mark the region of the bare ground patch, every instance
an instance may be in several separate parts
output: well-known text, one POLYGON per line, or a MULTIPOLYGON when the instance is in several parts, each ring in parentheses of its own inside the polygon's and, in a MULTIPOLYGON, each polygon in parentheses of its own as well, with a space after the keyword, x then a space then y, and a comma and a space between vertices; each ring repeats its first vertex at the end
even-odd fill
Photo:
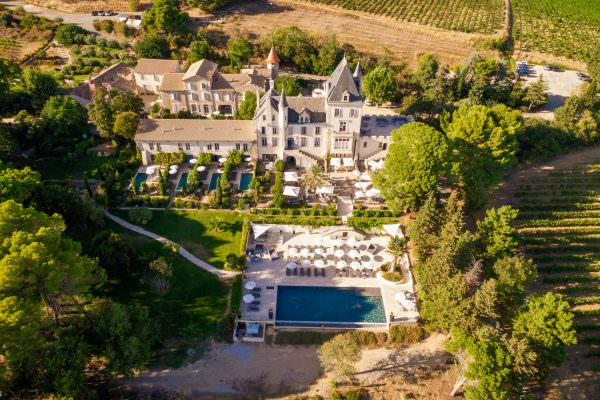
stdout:
MULTIPOLYGON (((301 4, 292 1, 276 0, 269 2, 260 0, 242 4, 228 9, 221 14, 222 22, 218 24, 227 32, 238 32, 263 38, 276 28, 294 25, 306 30, 317 32, 324 35, 335 34, 339 42, 352 44, 361 52, 374 55, 381 55, 386 47, 391 52, 394 61, 414 66, 418 55, 427 52, 436 54, 442 63, 454 65, 459 63, 476 50, 472 42, 479 35, 448 31, 400 21, 386 17, 373 15, 317 4, 301 4)), ((480 52, 487 56, 493 56, 495 52, 480 52)))
MULTIPOLYGON (((50 8, 67 12, 90 12, 96 10, 117 11, 129 11, 127 0, 27 0, 27 3, 33 4, 42 7, 50 8)), ((141 0, 140 3, 142 9, 148 7, 152 4, 152 0, 141 0)))

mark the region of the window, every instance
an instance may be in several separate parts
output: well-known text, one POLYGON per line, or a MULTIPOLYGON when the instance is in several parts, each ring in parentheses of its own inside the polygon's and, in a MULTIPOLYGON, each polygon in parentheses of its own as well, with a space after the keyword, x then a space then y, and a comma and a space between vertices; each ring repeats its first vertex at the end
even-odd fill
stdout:
POLYGON ((276 116, 272 115, 272 121, 275 121, 275 117, 276 116))
POLYGON ((191 106, 192 112, 196 113, 198 111, 197 106, 196 104, 192 104, 191 106))
POLYGON ((387 148, 387 143, 383 143, 383 150, 386 150, 387 148))
POLYGON ((179 111, 179 105, 177 104, 173 104, 173 112, 176 113, 179 111))
POLYGON ((218 93, 215 93, 214 95, 214 99, 215 101, 219 101, 220 99, 220 97, 218 93))
POLYGON ((161 145, 162 144, 158 143, 156 145, 157 150, 160 151, 161 151, 161 145))
POLYGON ((184 150, 183 149, 182 143, 178 143, 178 150, 180 151, 184 150))
POLYGON ((346 150, 350 149, 350 139, 348 138, 336 138, 334 142, 334 149, 339 150, 346 150))
POLYGON ((215 143, 214 146, 215 151, 218 151, 219 149, 219 144, 217 143, 215 143))
POLYGON ((334 112, 334 116, 337 117, 342 117, 342 110, 339 108, 335 108, 334 112))
POLYGON ((185 143, 185 149, 189 151, 190 149, 190 143, 185 143))
POLYGON ((206 89, 207 86, 206 83, 201 83, 201 87, 202 89, 206 89))
POLYGON ((315 127, 315 135, 320 135, 320 127, 315 127))
POLYGON ((261 139, 261 146, 263 147, 267 147, 267 139, 268 138, 264 137, 262 138, 261 139))
POLYGON ((343 93, 342 101, 347 102, 349 101, 349 94, 346 92, 343 93))
POLYGON ((301 127, 301 133, 302 135, 306 135, 307 133, 307 128, 305 127, 301 127))
POLYGON ((203 98, 204 96, 204 100, 209 101, 210 99, 210 94, 208 93, 204 93, 203 98))
POLYGON ((204 106, 203 104, 203 108, 204 114, 209 114, 210 112, 210 108, 209 106, 205 104, 204 106))
POLYGON ((272 146, 275 147, 278 145, 278 138, 276 137, 272 137, 272 146))
POLYGON ((301 147, 306 147, 307 145, 307 138, 305 137, 301 137, 301 147))
POLYGON ((262 127, 261 128, 261 134, 264 135, 266 134, 266 127, 264 126, 262 127))
POLYGON ((212 144, 207 144, 207 150, 210 150, 208 151, 212 150, 212 144))
POLYGON ((150 150, 154 150, 154 143, 149 143, 149 148, 150 150))
POLYGON ((159 82, 159 79, 157 75, 153 75, 153 78, 155 82, 159 82))
POLYGON ((294 134, 294 130, 293 127, 288 127, 288 135, 292 135, 294 134))
POLYGON ((314 147, 320 147, 320 137, 315 137, 314 140, 314 147))
POLYGON ((277 134, 277 129, 278 128, 274 127, 272 129, 272 134, 275 135, 277 134))
POLYGON ((174 100, 178 100, 179 98, 178 94, 174 92, 172 92, 171 95, 171 99, 174 100))
POLYGON ((196 88, 194 83, 188 83, 188 89, 191 90, 195 90, 196 88))
POLYGON ((266 121, 266 115, 263 115, 263 119, 262 117, 263 121, 266 121))
POLYGON ((345 121, 340 121, 339 130, 341 132, 346 132, 347 128, 347 122, 345 121))
POLYGON ((358 110, 353 108, 354 109, 350 109, 350 117, 354 118, 357 117, 358 117, 358 110))
POLYGON ((140 80, 144 80, 145 78, 144 79, 144 74, 140 74, 140 80))
POLYGON ((241 144, 240 143, 236 143, 235 148, 236 146, 236 150, 240 150, 241 148, 241 144))
POLYGON ((247 143, 243 143, 243 151, 248 151, 248 145, 247 143))
POLYGON ((191 100, 194 101, 198 101, 199 99, 198 95, 194 93, 192 93, 191 96, 191 100))

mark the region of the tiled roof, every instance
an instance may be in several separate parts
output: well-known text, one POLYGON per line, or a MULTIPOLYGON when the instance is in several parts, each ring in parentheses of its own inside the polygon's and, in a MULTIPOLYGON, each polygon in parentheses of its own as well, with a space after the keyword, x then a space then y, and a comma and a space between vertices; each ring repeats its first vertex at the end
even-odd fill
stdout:
POLYGON ((134 70, 135 73, 146 74, 161 74, 179 72, 180 70, 178 61, 176 60, 150 59, 140 58, 134 70))
POLYGON ((325 99, 321 97, 287 97, 288 107, 288 122, 297 122, 300 115, 304 109, 310 113, 310 122, 326 122, 325 103, 325 99))
POLYGON ((256 138, 253 121, 249 120, 220 120, 186 119, 141 119, 134 141, 200 141, 233 141, 255 142, 256 138))
POLYGON ((182 78, 185 80, 198 76, 206 79, 211 80, 214 74, 217 72, 218 66, 217 64, 209 60, 203 59, 192 64, 187 70, 182 78))
POLYGON ((161 91, 185 91, 185 84, 183 80, 184 73, 165 73, 160 88, 161 91))

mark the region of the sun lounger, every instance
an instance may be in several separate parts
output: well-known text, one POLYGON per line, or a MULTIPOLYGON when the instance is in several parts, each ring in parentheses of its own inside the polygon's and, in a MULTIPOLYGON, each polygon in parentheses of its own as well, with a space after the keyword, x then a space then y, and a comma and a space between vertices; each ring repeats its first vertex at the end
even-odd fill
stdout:
POLYGON ((350 269, 346 268, 345 271, 345 275, 346 277, 350 277, 350 269))
POLYGON ((286 268, 286 275, 289 276, 293 273, 292 272, 290 269, 286 268))
POLYGON ((321 270, 321 276, 324 277, 326 276, 326 269, 324 268, 322 269, 321 270))
POLYGON ((296 268, 294 269, 293 270, 293 275, 296 276, 298 275, 298 269, 296 268))
POLYGON ((259 312, 258 311, 260 310, 259 307, 255 306, 250 306, 248 307, 249 311, 259 312))
POLYGON ((254 287, 256 288, 252 289, 252 292, 256 293, 256 292, 260 293, 262 290, 262 288, 260 287, 254 287))
POLYGON ((307 276, 311 276, 312 273, 311 268, 307 268, 306 274, 307 276))
POLYGON ((304 268, 302 267, 300 267, 300 276, 304 276, 305 274, 304 268))
POLYGON ((260 293, 252 293, 252 294, 254 297, 255 298, 260 298, 260 293))
POLYGON ((257 306, 261 304, 261 302, 257 300, 254 301, 250 304, 256 306, 257 306))

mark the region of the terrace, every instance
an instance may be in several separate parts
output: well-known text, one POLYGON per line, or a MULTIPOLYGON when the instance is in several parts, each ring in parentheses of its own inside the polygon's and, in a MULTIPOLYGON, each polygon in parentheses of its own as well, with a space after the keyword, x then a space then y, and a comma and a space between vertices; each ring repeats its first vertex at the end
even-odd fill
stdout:
POLYGON ((302 226, 251 224, 252 232, 247 248, 248 263, 244 279, 244 291, 241 320, 268 323, 273 323, 277 326, 313 327, 324 328, 355 328, 387 329, 390 323, 407 323, 416 321, 418 313, 414 299, 413 282, 407 257, 402 259, 399 266, 406 274, 401 282, 391 282, 383 278, 381 267, 390 265, 394 259, 386 250, 391 235, 402 235, 398 224, 385 226, 381 230, 375 229, 369 233, 363 233, 344 226, 324 227, 313 229, 302 226), (335 304, 314 304, 313 296, 331 299, 335 304), (294 296, 305 299, 293 309, 294 296), (286 298, 277 299, 283 287, 286 292, 286 298), (344 310, 343 317, 334 315, 335 307, 340 311, 344 310), (310 313, 322 316, 323 320, 317 320, 310 313), (277 316, 284 309, 286 316, 277 316), (356 306, 356 313, 349 309, 356 306))

